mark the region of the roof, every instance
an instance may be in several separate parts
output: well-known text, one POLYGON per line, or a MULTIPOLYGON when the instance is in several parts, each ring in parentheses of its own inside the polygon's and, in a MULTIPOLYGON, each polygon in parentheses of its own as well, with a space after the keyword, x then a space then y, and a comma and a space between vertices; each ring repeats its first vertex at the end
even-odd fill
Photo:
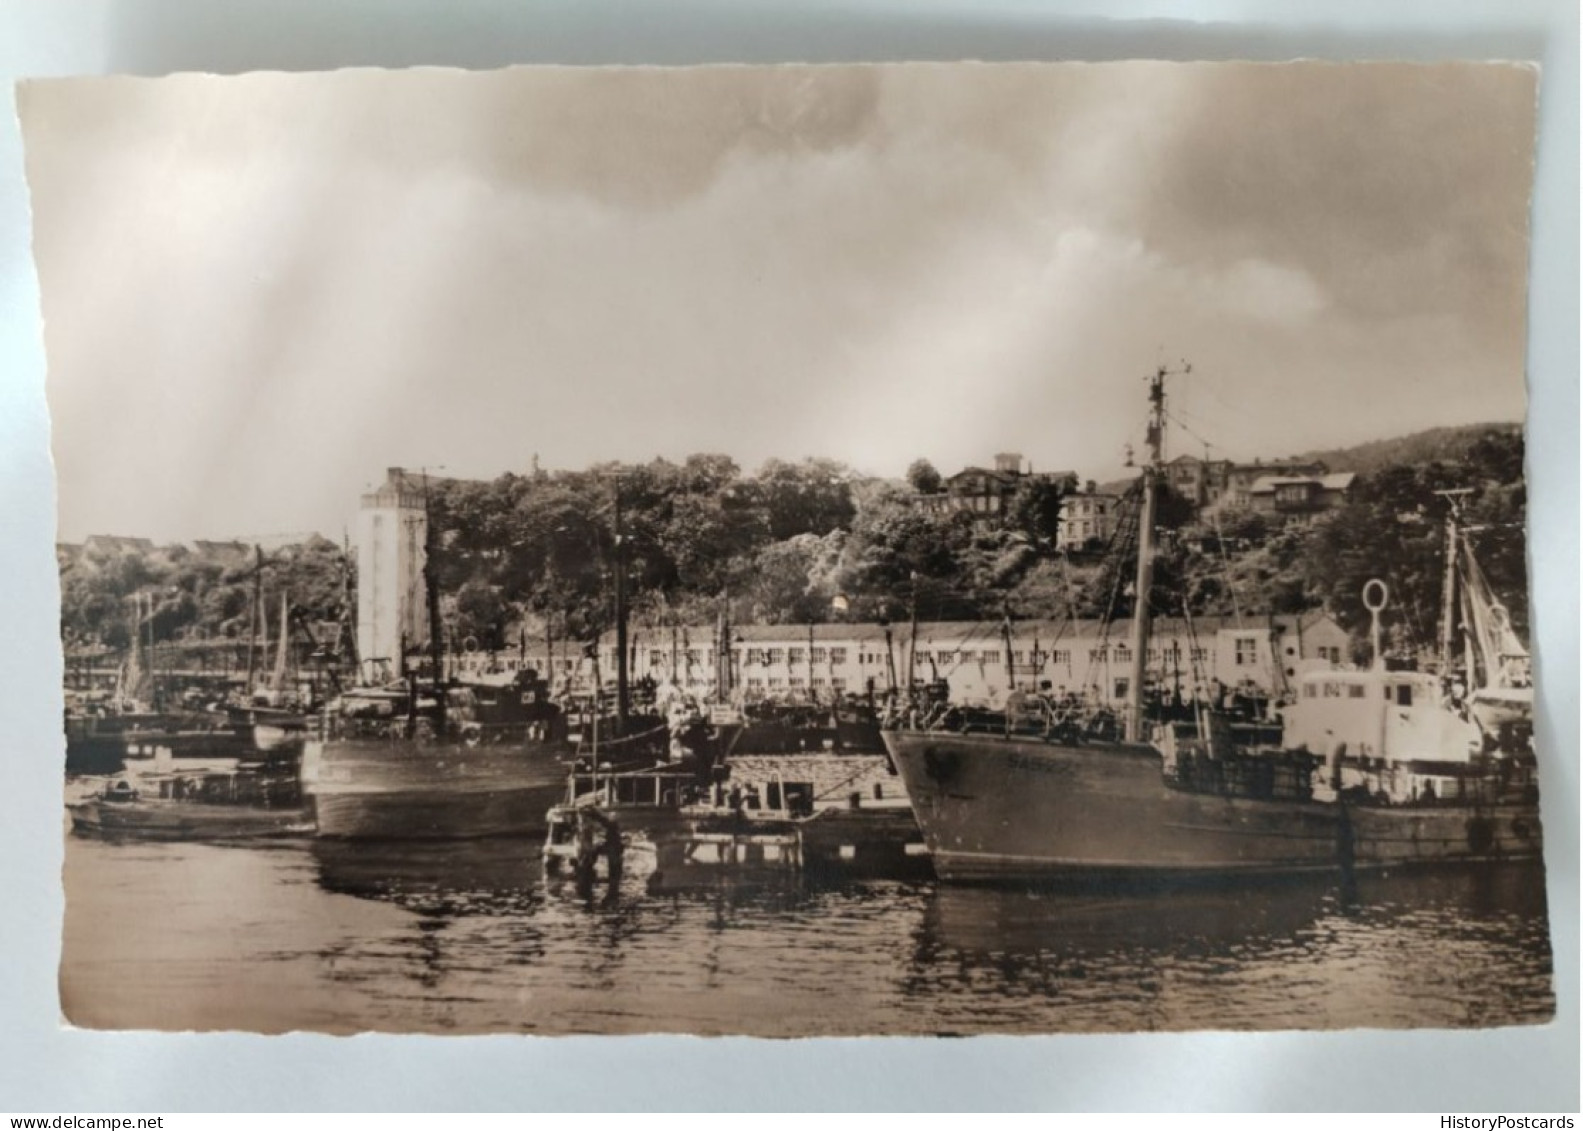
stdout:
MULTIPOLYGON (((775 625, 742 624, 730 626, 734 641, 740 645, 795 647, 808 644, 883 644, 888 627, 874 622, 840 623, 805 625, 787 624, 775 625)), ((1203 616, 1193 618, 1191 624, 1179 617, 1156 617, 1152 624, 1155 636, 1185 637, 1189 635, 1208 637, 1224 631, 1275 631, 1279 633, 1306 631, 1333 618, 1322 610, 1308 613, 1249 616, 1203 616)), ((1094 640, 1103 636, 1120 645, 1130 641, 1130 620, 1116 620, 1106 624, 1098 618, 1017 620, 1011 623, 1012 639, 1025 645, 1037 637, 1042 645, 1056 646, 1060 640, 1094 640)), ((992 648, 1003 641, 1005 621, 998 619, 975 621, 919 621, 916 635, 920 648, 936 644, 960 647, 992 648)), ((629 644, 635 648, 668 650, 674 637, 678 647, 708 647, 714 645, 717 630, 713 624, 672 628, 629 627, 629 644)), ((904 621, 888 625, 893 644, 906 645, 911 626, 904 621)), ((608 630, 601 638, 603 645, 613 645, 615 633, 608 630)))
POLYGON ((1272 491, 1281 486, 1315 484, 1325 490, 1342 491, 1349 489, 1356 477, 1355 473, 1345 472, 1314 476, 1292 476, 1266 475, 1254 481, 1250 488, 1250 493, 1263 493, 1272 491))

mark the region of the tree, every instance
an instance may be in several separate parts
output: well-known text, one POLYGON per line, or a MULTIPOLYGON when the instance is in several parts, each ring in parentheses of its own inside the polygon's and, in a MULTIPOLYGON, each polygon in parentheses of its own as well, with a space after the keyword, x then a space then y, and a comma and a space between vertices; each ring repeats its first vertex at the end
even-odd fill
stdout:
POLYGON ((856 512, 850 485, 851 470, 834 460, 808 459, 795 464, 777 460, 767 462, 749 486, 763 510, 771 539, 779 541, 806 533, 822 536, 851 524, 856 512))
POLYGON ((906 473, 907 480, 918 494, 934 494, 941 491, 943 483, 942 476, 929 460, 920 457, 909 466, 906 473))

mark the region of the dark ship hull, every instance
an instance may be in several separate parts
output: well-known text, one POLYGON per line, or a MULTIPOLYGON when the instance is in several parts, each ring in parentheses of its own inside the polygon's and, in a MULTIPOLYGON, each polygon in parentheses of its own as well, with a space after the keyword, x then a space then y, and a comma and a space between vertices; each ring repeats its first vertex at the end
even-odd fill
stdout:
POLYGON ((1538 858, 1541 839, 1536 802, 1447 802, 1419 807, 1279 798, 1279 788, 1262 797, 1187 790, 1165 779, 1160 752, 1141 744, 1061 744, 995 736, 887 730, 884 738, 907 790, 937 874, 944 880, 964 882, 1144 883, 1300 874, 1409 865, 1538 858))
POLYGON ((513 835, 542 836, 548 809, 565 797, 573 752, 562 744, 469 745, 464 742, 338 739, 329 741, 310 740, 305 747, 301 772, 303 788, 312 801, 317 833, 321 837, 386 840, 413 839, 458 839, 513 835))

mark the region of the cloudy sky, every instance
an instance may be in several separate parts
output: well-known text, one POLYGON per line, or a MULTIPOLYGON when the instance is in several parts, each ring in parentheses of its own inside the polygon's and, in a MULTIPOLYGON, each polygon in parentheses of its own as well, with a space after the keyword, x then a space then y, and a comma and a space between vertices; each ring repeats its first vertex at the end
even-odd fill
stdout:
POLYGON ((885 476, 926 455, 946 474, 1012 449, 1042 467, 1107 479, 1142 437, 1145 377, 1157 364, 1193 363, 1172 388, 1171 452, 1264 458, 1450 424, 1523 418, 1525 285, 1536 75, 1514 66, 1071 64, 662 70, 534 69, 64 80, 29 84, 20 98, 42 291, 63 540, 110 532, 177 538, 342 532, 365 488, 396 464, 483 477, 509 471, 723 451, 751 471, 767 459, 825 455, 885 476))

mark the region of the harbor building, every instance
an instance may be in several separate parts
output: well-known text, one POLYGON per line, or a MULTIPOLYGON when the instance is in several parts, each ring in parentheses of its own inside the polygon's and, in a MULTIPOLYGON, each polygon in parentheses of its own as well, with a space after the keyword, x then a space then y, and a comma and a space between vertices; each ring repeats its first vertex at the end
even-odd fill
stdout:
MULTIPOLYGON (((1094 620, 922 622, 915 636, 906 624, 732 625, 729 660, 733 694, 748 699, 800 699, 885 693, 891 686, 944 680, 956 701, 990 703, 1002 701, 1012 688, 1078 695, 1119 706, 1126 700, 1132 660, 1128 626, 1094 620)), ((1343 666, 1350 654, 1350 638, 1330 614, 1157 620, 1145 664, 1151 686, 1189 696, 1239 690, 1280 697, 1302 671, 1343 666)), ((715 690, 719 639, 713 626, 633 627, 629 629, 629 672, 634 680, 646 679, 701 695, 715 690)), ((460 672, 475 675, 530 666, 559 682, 591 679, 592 661, 576 644, 560 645, 552 658, 541 645, 510 653, 465 653, 455 658, 460 672)), ((598 648, 601 675, 607 683, 615 676, 617 658, 613 634, 606 634, 598 648)))
POLYGON ((375 682, 401 675, 404 653, 427 645, 428 635, 423 574, 427 533, 426 507, 421 481, 399 468, 389 468, 385 483, 362 496, 356 522, 357 584, 356 640, 364 681, 375 682))

